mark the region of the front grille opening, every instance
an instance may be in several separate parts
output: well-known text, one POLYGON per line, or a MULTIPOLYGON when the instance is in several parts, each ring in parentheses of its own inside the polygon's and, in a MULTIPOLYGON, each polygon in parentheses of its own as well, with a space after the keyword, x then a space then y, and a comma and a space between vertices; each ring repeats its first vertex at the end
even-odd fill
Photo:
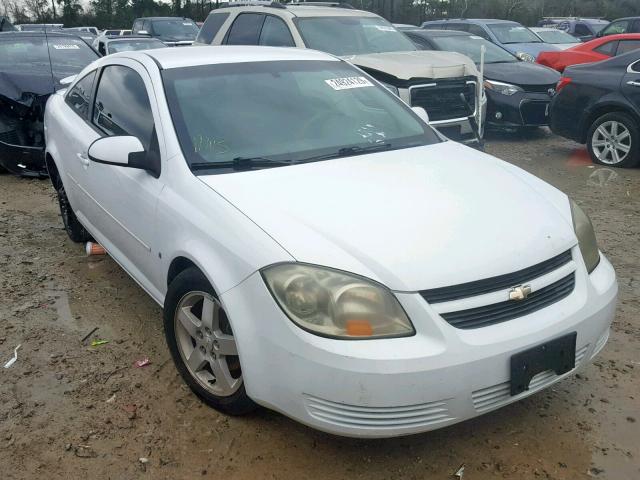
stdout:
POLYGON ((440 80, 429 85, 412 87, 411 92, 411 105, 424 108, 428 113, 430 121, 443 121, 468 117, 473 114, 475 107, 477 86, 475 82, 471 82, 468 78, 461 78, 450 80, 440 80), (461 99, 460 94, 463 94, 466 102, 461 99))
POLYGON ((545 275, 569 263, 572 259, 571 251, 567 250, 559 255, 538 264, 513 273, 498 276, 476 281, 451 286, 420 291, 421 296, 430 304, 445 302, 498 291, 524 283, 545 275))
POLYGON ((530 294, 526 300, 520 301, 514 301, 510 300, 475 308, 459 311, 440 314, 448 323, 457 328, 464 329, 472 329, 484 327, 507 321, 527 315, 549 306, 565 298, 571 294, 575 286, 575 272, 566 277, 530 294))

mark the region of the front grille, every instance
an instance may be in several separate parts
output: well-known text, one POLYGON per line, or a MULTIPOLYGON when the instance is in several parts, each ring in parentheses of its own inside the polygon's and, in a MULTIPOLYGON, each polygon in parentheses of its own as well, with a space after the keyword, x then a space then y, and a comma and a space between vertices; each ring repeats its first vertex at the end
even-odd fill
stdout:
POLYGON ((450 301, 473 296, 494 292, 515 286, 532 280, 536 278, 547 274, 572 261, 571 251, 567 250, 561 254, 531 267, 515 272, 477 281, 460 284, 452 286, 425 290, 419 292, 425 300, 431 304, 450 301))
POLYGON ((520 111, 523 123, 526 125, 535 125, 542 126, 548 124, 548 108, 549 102, 541 101, 537 102, 524 102, 521 104, 520 111))
POLYGON ((473 329, 487 326, 503 322, 527 315, 544 308, 565 298, 573 291, 575 284, 575 272, 545 287, 530 294, 526 300, 518 301, 509 300, 480 307, 440 314, 448 323, 457 328, 464 329, 473 329))
POLYGON ((403 406, 373 407, 343 404, 323 399, 309 395, 305 395, 306 408, 310 416, 322 421, 344 427, 354 427, 379 429, 405 427, 407 428, 428 426, 445 422, 455 419, 450 412, 446 401, 437 401, 423 404, 403 406))
POLYGON ((543 85, 522 85, 521 87, 525 92, 534 93, 544 93, 548 94, 550 89, 555 89, 555 84, 547 84, 543 85))
POLYGON ((411 105, 424 108, 428 114, 430 121, 443 121, 469 117, 473 112, 475 108, 476 98, 476 83, 464 78, 459 79, 438 81, 428 85, 411 87, 411 105), (460 94, 463 94, 466 102, 461 99, 460 94))
POLYGON ((0 142, 6 143, 12 145, 19 145, 20 143, 16 130, 9 130, 4 132, 0 132, 0 142))

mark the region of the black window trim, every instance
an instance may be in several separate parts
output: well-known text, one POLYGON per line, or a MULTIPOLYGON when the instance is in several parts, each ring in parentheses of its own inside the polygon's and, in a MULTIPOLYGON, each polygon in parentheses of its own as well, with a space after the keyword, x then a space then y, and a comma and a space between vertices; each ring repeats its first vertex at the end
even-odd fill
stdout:
POLYGON ((640 59, 638 59, 629 64, 626 70, 627 73, 637 74, 640 73, 640 59))

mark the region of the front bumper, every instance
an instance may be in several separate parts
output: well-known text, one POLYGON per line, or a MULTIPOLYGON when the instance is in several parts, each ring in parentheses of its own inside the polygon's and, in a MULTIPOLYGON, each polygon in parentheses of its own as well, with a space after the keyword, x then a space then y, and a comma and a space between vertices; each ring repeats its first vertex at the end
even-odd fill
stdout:
POLYGON ((582 264, 577 268, 575 289, 570 296, 540 311, 506 322, 475 330, 459 330, 446 323, 419 294, 396 293, 418 332, 413 337, 379 340, 341 341, 319 337, 298 328, 284 315, 270 295, 258 272, 220 297, 230 318, 237 341, 247 393, 255 401, 314 428, 335 434, 356 437, 387 437, 419 433, 439 428, 471 418, 518 400, 546 387, 585 366, 604 347, 614 315, 617 292, 615 273, 610 263, 603 256, 600 265, 588 276, 582 264), (561 377, 547 371, 534 377, 527 392, 510 397, 509 364, 513 354, 571 332, 577 332, 575 369, 561 377))
POLYGON ((509 96, 487 90, 488 103, 487 114, 487 121, 490 126, 506 128, 521 127, 534 127, 547 126, 549 122, 549 106, 551 101, 551 97, 548 93, 520 92, 509 96))
POLYGON ((29 177, 48 177, 45 165, 45 154, 44 147, 35 147, 16 145, 11 144, 0 141, 0 165, 10 172, 19 175, 29 177))

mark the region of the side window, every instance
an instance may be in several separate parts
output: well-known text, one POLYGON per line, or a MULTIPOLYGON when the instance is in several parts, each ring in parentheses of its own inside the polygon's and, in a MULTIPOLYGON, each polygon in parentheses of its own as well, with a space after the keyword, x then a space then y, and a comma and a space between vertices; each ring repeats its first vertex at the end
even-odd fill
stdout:
POLYGON ((603 30, 603 35, 610 35, 615 34, 626 33, 629 24, 629 20, 623 20, 621 21, 612 23, 603 30))
POLYGON ((468 31, 468 24, 458 23, 452 23, 450 22, 446 24, 446 30, 468 31))
POLYGON ((640 20, 637 19, 636 21, 635 19, 629 33, 640 33, 640 20))
POLYGON ((142 22, 141 20, 137 20, 134 22, 133 29, 133 33, 136 33, 142 29, 142 22))
POLYGON ((413 34, 409 33, 405 33, 415 45, 421 50, 433 50, 433 49, 429 42, 424 38, 418 35, 413 34))
POLYGON ((131 135, 137 137, 148 151, 150 147, 154 128, 153 117, 145 85, 141 77, 132 68, 116 65, 105 66, 100 78, 96 94, 93 116, 93 123, 108 136, 121 135, 131 135))
POLYGON ((620 40, 618 46, 616 55, 622 55, 629 52, 640 48, 640 40, 620 40))
POLYGON ((98 44, 98 52, 103 56, 107 55, 106 49, 105 42, 101 41, 98 44))
POLYGON ((259 36, 265 16, 264 14, 257 14, 245 13, 239 15, 235 20, 229 32, 225 43, 231 45, 258 45, 259 41, 259 36))
POLYGON ((618 42, 619 41, 611 41, 605 43, 594 49, 594 51, 595 51, 604 55, 610 56, 614 56, 618 42))
POLYGON ((290 31, 285 22, 280 18, 268 15, 265 19, 260 36, 259 45, 282 47, 296 47, 290 31))
POLYGON ((592 35, 592 33, 587 26, 581 23, 577 23, 574 30, 575 34, 579 36, 587 36, 592 35))
POLYGON ((490 41, 490 38, 486 31, 481 27, 477 25, 471 24, 469 24, 468 32, 472 34, 473 35, 480 36, 480 37, 490 41))
POLYGON ((230 15, 229 13, 213 13, 208 16, 197 37, 196 42, 206 44, 211 44, 214 38, 221 28, 224 23, 230 15))
POLYGON ((94 82, 97 71, 93 71, 80 80, 69 92, 66 97, 65 101, 74 111, 84 119, 88 119, 89 109, 94 82))
POLYGON ((637 73, 640 73, 640 61, 637 61, 630 66, 630 70, 637 73))

